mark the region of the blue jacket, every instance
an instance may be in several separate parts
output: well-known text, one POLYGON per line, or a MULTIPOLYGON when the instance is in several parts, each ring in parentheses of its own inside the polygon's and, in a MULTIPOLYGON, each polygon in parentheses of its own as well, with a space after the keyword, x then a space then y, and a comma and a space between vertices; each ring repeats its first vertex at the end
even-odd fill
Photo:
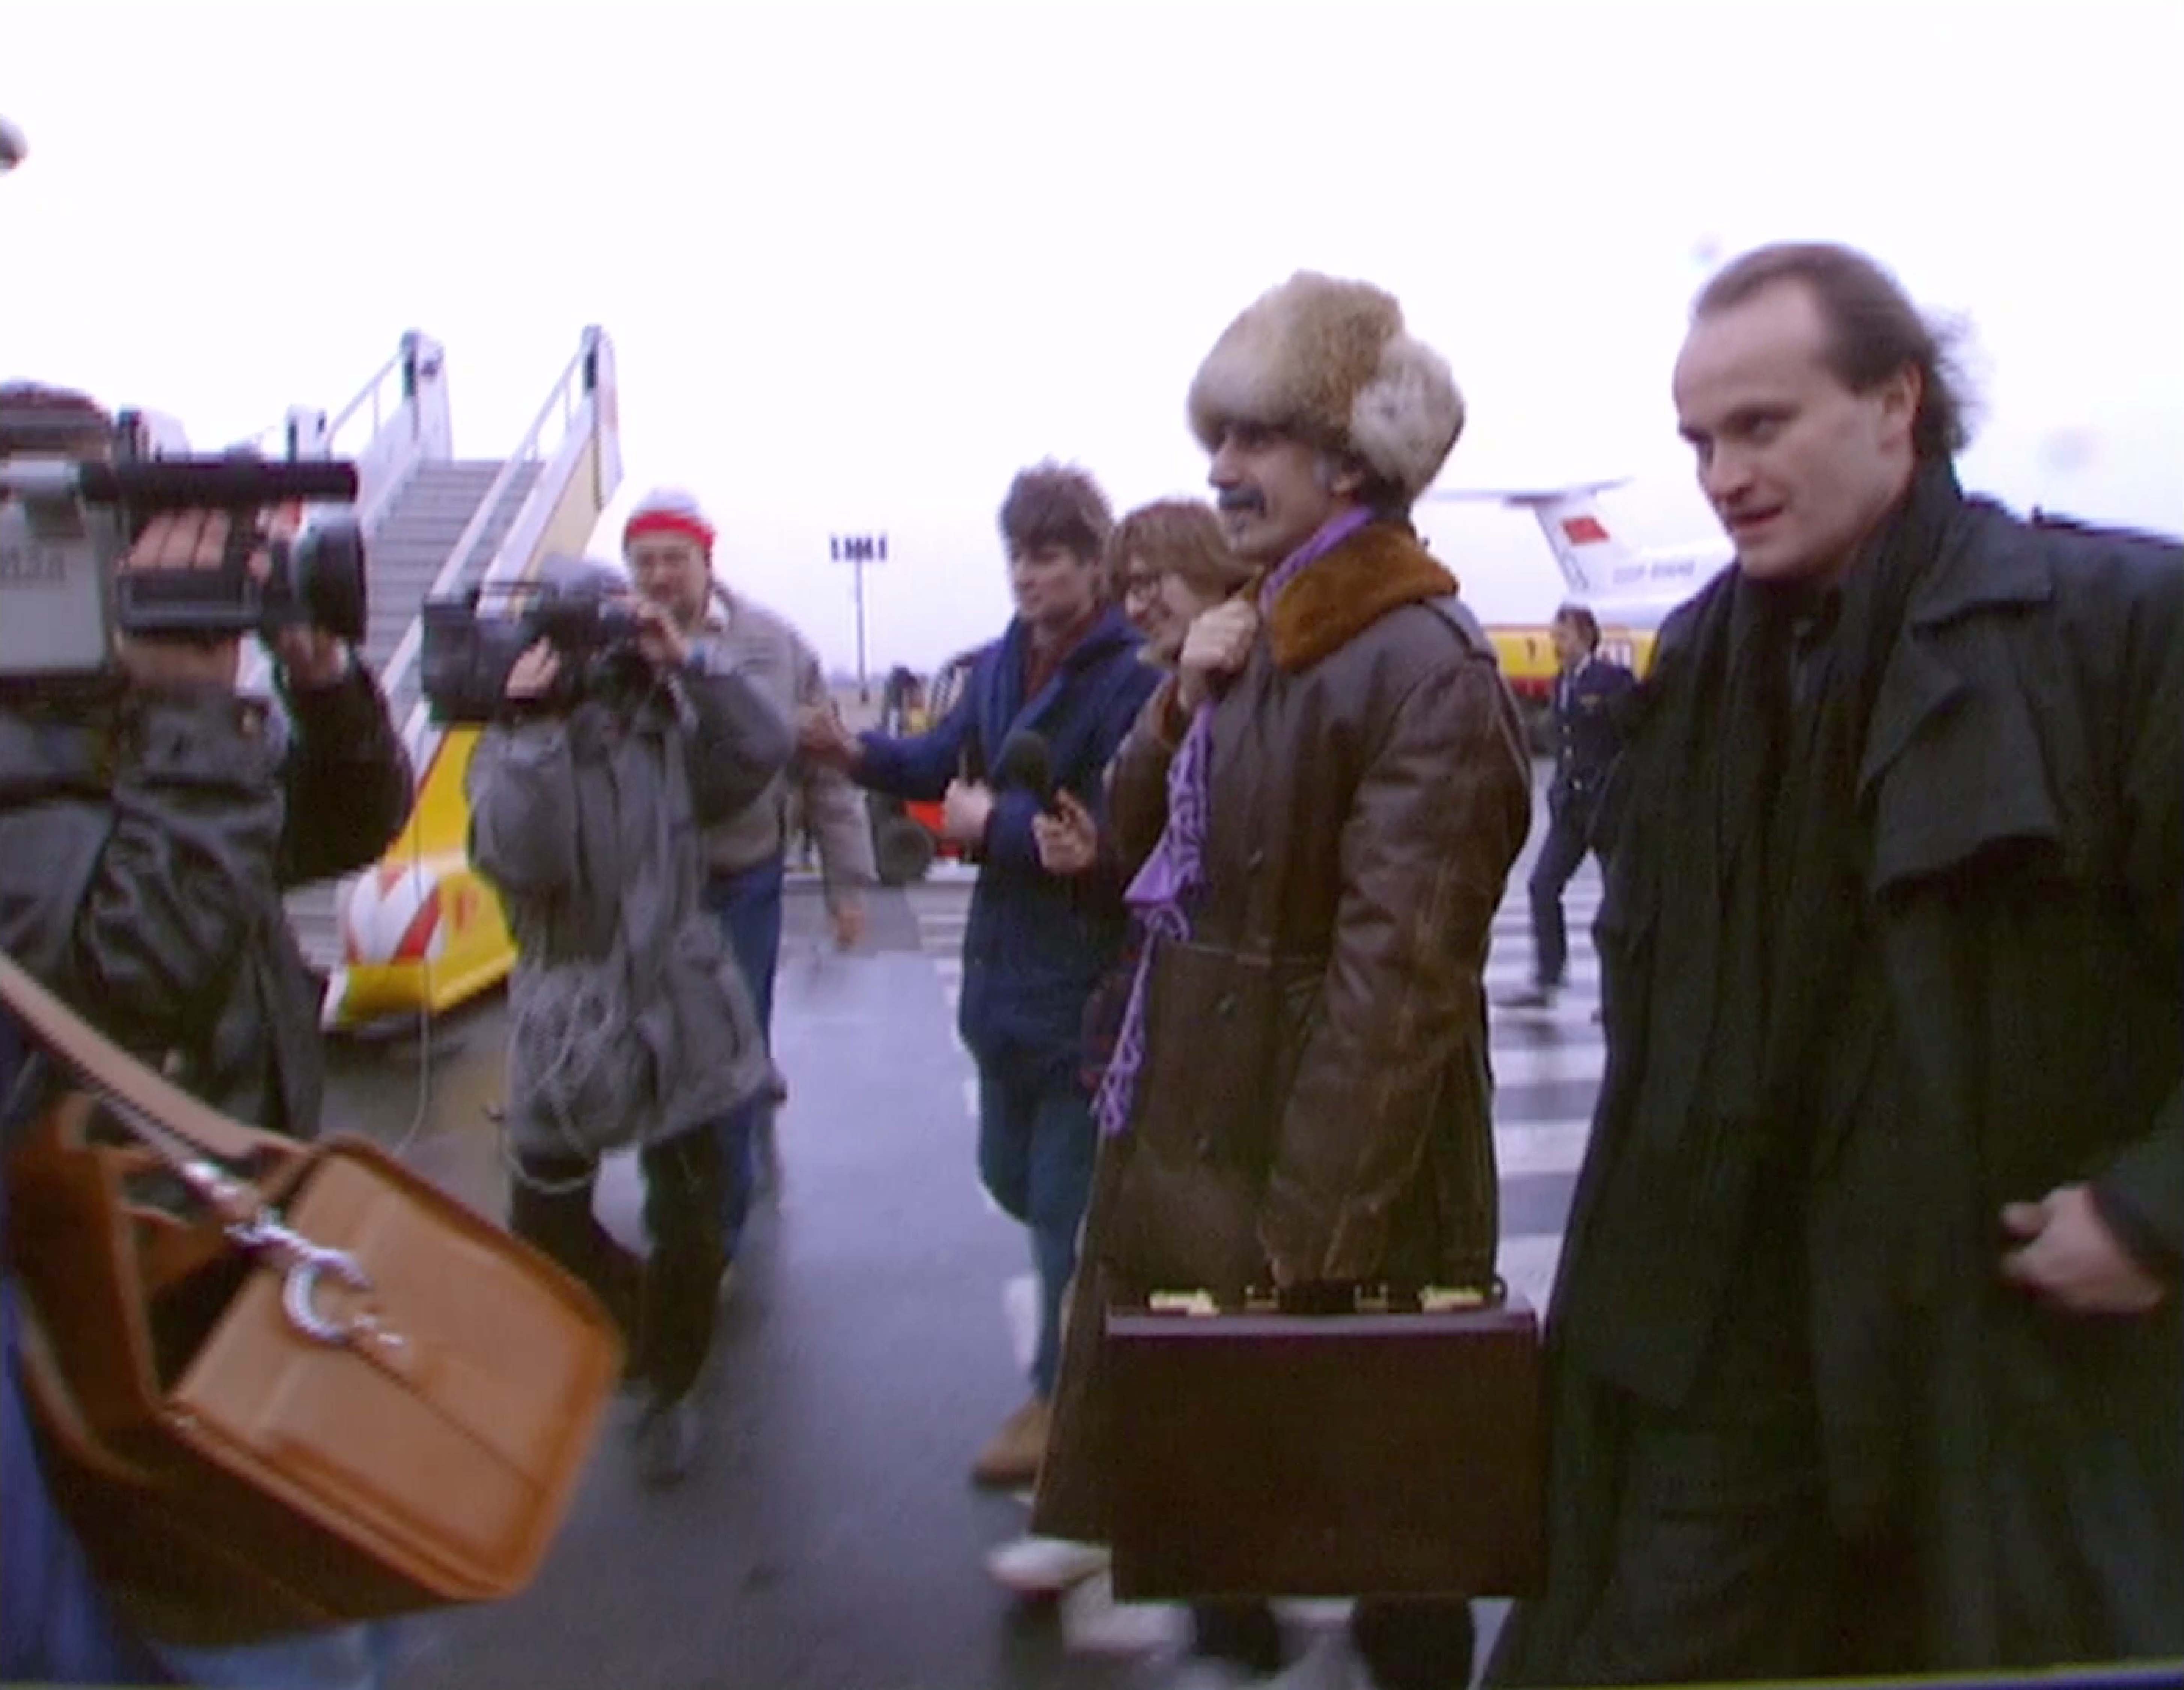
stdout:
MULTIPOLYGON (((1126 926, 1119 904, 1075 879, 1051 877, 1039 866, 1032 826, 1041 800, 1032 792, 1000 785, 986 834, 964 942, 959 1029, 972 1055, 989 1062, 1011 1049, 1054 1060, 1062 1072, 1073 1072, 1080 1052, 1083 1015, 1089 994, 1120 951, 1126 926)), ((865 785, 911 800, 936 800, 957 778, 990 778, 1011 733, 1029 730, 1047 741, 1054 780, 1100 814, 1105 770, 1160 676, 1140 658, 1139 639, 1119 611, 1111 608, 1067 655, 1059 671, 1034 698, 1022 696, 1030 629, 1020 619, 973 660, 972 672, 953 710, 925 734, 900 739, 866 733, 859 778, 865 785)))

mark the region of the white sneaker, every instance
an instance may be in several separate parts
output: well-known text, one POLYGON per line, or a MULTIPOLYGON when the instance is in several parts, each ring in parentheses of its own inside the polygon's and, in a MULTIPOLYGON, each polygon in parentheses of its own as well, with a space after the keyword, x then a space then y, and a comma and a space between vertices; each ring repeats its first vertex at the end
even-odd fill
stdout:
POLYGON ((1133 1690, 1253 1690, 1268 1681, 1242 1665, 1223 1659, 1198 1656, 1182 1652, 1167 1652, 1141 1665, 1127 1680, 1133 1690))
POLYGON ((1105 1546, 1028 1534, 990 1550, 986 1558, 987 1570, 997 1582, 1024 1598, 1035 1599, 1058 1597, 1084 1581, 1106 1571, 1112 1562, 1110 1550, 1105 1546))
POLYGON ((1262 1690, 1378 1690, 1377 1682, 1369 1665, 1357 1650, 1347 1624, 1323 1634, 1297 1659, 1272 1678, 1262 1681, 1262 1690))

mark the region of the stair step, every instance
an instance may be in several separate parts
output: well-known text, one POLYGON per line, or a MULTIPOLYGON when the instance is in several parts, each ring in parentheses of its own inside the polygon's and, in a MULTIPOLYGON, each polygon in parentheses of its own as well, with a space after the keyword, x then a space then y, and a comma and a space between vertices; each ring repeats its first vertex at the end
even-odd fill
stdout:
MULTIPOLYGON (((497 462, 430 465, 420 469, 380 519, 369 542, 370 607, 365 645, 366 661, 383 671, 447 566, 454 547, 469 530, 482 501, 499 480, 504 466, 497 462)), ((526 461, 511 474, 499 506, 482 527, 460 578, 449 584, 454 591, 471 585, 492 558, 538 478, 542 466, 526 461)), ((405 720, 417 697, 415 667, 390 693, 389 707, 398 722, 405 720)))
MULTIPOLYGON (((380 672, 420 613, 421 606, 505 466, 496 460, 457 460, 419 466, 366 536, 368 616, 364 657, 380 672)), ((315 968, 328 973, 343 964, 337 884, 328 883, 303 888, 286 898, 288 919, 306 960, 315 968)), ((484 525, 459 586, 472 584, 493 555, 538 478, 542 466, 527 461, 511 476, 499 508, 484 525)), ((390 711, 398 728, 418 698, 415 666, 389 698, 390 711)))

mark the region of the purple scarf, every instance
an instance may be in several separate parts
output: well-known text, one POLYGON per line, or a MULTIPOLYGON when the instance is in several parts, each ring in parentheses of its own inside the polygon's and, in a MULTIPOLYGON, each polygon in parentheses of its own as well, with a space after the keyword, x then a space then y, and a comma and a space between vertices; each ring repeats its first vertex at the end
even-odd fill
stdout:
MULTIPOLYGON (((1204 856, 1210 809, 1211 724, 1217 700, 1210 697, 1199 706, 1169 769, 1167 816, 1161 838, 1124 894, 1145 933, 1117 1042, 1094 1099, 1094 1114, 1104 1135, 1125 1131, 1134 1112, 1137 1081, 1145 1058, 1145 995, 1158 942, 1186 940, 1191 933, 1190 912, 1204 886, 1204 856)), ((1271 572, 1258 591, 1261 617, 1268 616, 1279 594, 1299 573, 1370 523, 1370 511, 1353 508, 1330 520, 1271 572)))

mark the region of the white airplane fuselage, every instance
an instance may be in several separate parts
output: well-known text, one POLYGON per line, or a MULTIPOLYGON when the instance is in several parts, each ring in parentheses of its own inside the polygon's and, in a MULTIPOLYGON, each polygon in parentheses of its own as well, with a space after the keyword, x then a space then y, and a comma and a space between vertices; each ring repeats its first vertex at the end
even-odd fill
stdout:
POLYGON ((1654 629, 1669 612, 1694 594, 1732 560, 1726 541, 1641 549, 1628 545, 1610 528, 1596 495, 1617 482, 1602 481, 1535 489, 1452 490, 1428 496, 1451 500, 1493 499, 1531 512, 1541 530, 1574 600, 1591 609, 1602 623, 1634 629, 1654 629))

